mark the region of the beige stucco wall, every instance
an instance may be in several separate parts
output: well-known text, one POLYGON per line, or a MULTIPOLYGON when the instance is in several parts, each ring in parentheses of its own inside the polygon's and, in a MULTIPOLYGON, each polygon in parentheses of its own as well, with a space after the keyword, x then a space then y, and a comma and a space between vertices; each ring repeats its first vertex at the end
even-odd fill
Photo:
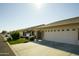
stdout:
POLYGON ((73 44, 79 44, 78 36, 78 32, 79 24, 71 24, 73 25, 69 25, 56 27, 52 28, 54 27, 43 29, 44 31, 44 39, 46 40, 59 42, 73 44), (57 32, 52 31, 51 33, 51 30, 57 30, 55 31, 57 32), (74 31, 72 31, 72 29, 77 29, 74 31), (64 29, 64 31, 61 30, 64 29), (66 30, 69 29, 69 31, 66 30), (60 30, 60 31, 56 31, 58 30, 60 30), (48 31, 49 29, 49 33, 48 31))
POLYGON ((23 37, 23 32, 19 32, 21 37, 22 35, 23 37))

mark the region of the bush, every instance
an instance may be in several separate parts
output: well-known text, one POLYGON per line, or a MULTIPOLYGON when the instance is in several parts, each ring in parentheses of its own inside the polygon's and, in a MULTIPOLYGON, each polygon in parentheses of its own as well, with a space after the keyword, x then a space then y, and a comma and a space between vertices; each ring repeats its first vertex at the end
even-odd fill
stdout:
POLYGON ((29 41, 34 41, 35 38, 33 37, 28 38, 31 40, 29 41))
POLYGON ((7 41, 11 41, 11 38, 7 38, 7 41))
POLYGON ((12 32, 11 35, 14 41, 15 40, 16 40, 20 38, 20 36, 19 32, 15 31, 16 32, 12 32))

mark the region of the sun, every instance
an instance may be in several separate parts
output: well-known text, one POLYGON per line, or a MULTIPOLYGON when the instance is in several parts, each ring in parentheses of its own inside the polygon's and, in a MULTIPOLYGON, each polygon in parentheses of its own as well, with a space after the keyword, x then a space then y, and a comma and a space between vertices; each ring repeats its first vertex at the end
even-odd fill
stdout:
POLYGON ((43 3, 34 3, 34 5, 37 9, 41 9, 43 5, 43 3))

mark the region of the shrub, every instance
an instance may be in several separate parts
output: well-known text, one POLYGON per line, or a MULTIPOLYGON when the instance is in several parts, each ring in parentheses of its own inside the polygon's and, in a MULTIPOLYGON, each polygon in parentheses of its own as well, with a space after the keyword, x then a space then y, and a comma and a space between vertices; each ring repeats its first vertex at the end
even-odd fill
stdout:
POLYGON ((7 38, 7 41, 11 41, 11 38, 7 38))
POLYGON ((34 41, 35 38, 33 37, 28 38, 31 40, 29 41, 34 41))
POLYGON ((11 35, 14 41, 15 40, 16 40, 20 38, 20 36, 19 32, 15 31, 16 32, 12 32, 11 35))

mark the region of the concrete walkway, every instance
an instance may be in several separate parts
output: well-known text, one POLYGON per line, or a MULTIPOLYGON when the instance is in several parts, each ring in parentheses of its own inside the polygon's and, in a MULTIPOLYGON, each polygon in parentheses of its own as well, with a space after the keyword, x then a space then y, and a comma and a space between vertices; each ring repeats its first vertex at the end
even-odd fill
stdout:
POLYGON ((15 55, 7 43, 6 41, 5 43, 5 41, 1 34, 0 35, 0 56, 14 56, 15 55))
POLYGON ((75 54, 61 50, 53 48, 52 48, 42 45, 31 42, 27 42, 29 43, 16 44, 17 45, 11 45, 11 47, 17 56, 73 56, 71 55, 75 56, 77 54, 75 54))

